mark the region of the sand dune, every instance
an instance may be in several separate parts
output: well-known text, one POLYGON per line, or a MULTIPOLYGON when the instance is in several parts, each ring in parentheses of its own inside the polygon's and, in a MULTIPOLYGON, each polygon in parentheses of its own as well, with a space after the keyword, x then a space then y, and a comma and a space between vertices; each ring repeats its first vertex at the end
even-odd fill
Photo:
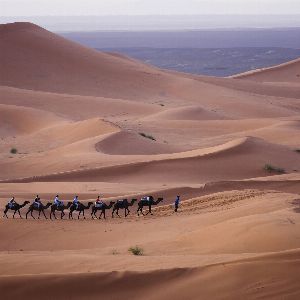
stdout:
MULTIPOLYGON (((253 71, 228 78, 217 78, 187 74, 158 69, 115 53, 103 53, 72 42, 29 22, 0 25, 1 67, 0 72, 0 204, 3 208, 13 194, 20 203, 39 194, 44 204, 53 199, 57 192, 65 203, 78 194, 83 203, 94 202, 98 194, 108 203, 120 199, 137 199, 150 194, 157 198, 162 196, 165 200, 152 208, 153 215, 137 216, 137 204, 132 205, 128 218, 124 219, 124 211, 120 211, 121 218, 112 218, 110 209, 105 220, 94 220, 86 209, 86 220, 70 220, 58 220, 12 219, 12 212, 0 220, 0 298, 7 299, 69 299, 150 299, 298 299, 300 295, 298 280, 300 267, 299 209, 300 177, 299 134, 300 111, 299 60, 271 68, 253 71), (136 245, 143 247, 144 256, 133 256, 127 249, 136 245), (174 213, 173 201, 178 194, 182 200, 178 213, 174 213), (276 168, 268 172, 263 169, 266 163, 276 168), (12 146, 18 150, 16 154, 11 153, 12 146), (275 169, 284 169, 283 175, 275 169)), ((20 210, 23 217, 27 211, 27 206, 20 210)))
POLYGON ((199 120, 197 121, 204 120, 219 120, 226 119, 226 116, 223 116, 213 111, 207 111, 201 107, 199 106, 193 106, 189 107, 184 106, 186 107, 170 109, 162 112, 161 112, 147 118, 154 119, 154 117, 157 121, 158 119, 163 120, 199 120))
POLYGON ((131 62, 129 60, 96 51, 72 42, 51 33, 33 24, 27 23, 13 23, 15 24, 1 25, 0 29, 2 56, 3 61, 0 78, 0 84, 22 88, 45 91, 85 95, 107 96, 108 97, 118 94, 122 94, 125 98, 131 95, 141 96, 141 86, 144 97, 148 92, 150 96, 159 96, 160 92, 158 88, 163 80, 158 69, 153 75, 153 69, 145 65, 131 62), (9 64, 13 60, 15 64, 9 64), (18 49, 25 49, 22 52, 18 49))
POLYGON ((127 272, 119 274, 115 272, 107 273, 66 275, 60 276, 53 275, 14 277, 5 277, 1 279, 1 288, 6 299, 14 299, 22 297, 35 298, 37 294, 42 295, 44 299, 64 299, 68 297, 75 299, 86 297, 90 299, 98 299, 102 297, 106 299, 122 299, 126 298, 137 299, 164 299, 168 298, 179 299, 184 295, 185 299, 197 299, 199 296, 212 299, 223 299, 229 297, 234 300, 243 298, 252 299, 259 297, 274 298, 280 298, 282 294, 287 299, 296 299, 299 295, 297 276, 299 278, 299 251, 281 254, 277 256, 272 255, 255 259, 213 265, 202 268, 165 270, 140 273, 127 272), (76 286, 77 288, 66 291, 65 286, 76 286), (16 285, 23 288, 14 289, 16 285), (261 278, 260 282, 256 278, 261 278))
POLYGON ((148 161, 84 170, 69 171, 51 175, 39 176, 15 180, 9 180, 5 182, 58 181, 78 182, 82 181, 89 182, 99 181, 112 182, 141 183, 145 181, 154 183, 164 181, 180 184, 204 183, 208 181, 220 181, 228 179, 233 180, 251 178, 270 174, 263 169, 266 163, 282 168, 287 172, 292 172, 300 169, 300 162, 298 158, 299 154, 283 146, 267 143, 262 140, 254 138, 246 138, 248 139, 234 141, 230 143, 200 151, 195 150, 193 151, 155 157, 148 161), (235 165, 231 165, 234 158, 235 165))
POLYGON ((300 59, 296 59, 296 60, 276 66, 270 68, 260 69, 233 76, 233 78, 238 78, 256 81, 263 82, 284 82, 295 83, 300 84, 300 59))
POLYGON ((31 109, 23 107, 18 107, 11 105, 6 105, 0 104, 0 138, 11 136, 29 134, 54 125, 63 121, 64 120, 50 113, 46 113, 42 111, 35 109, 31 109))
POLYGON ((181 147, 173 147, 166 144, 160 143, 150 139, 146 137, 141 136, 142 132, 140 133, 126 132, 122 131, 109 136, 107 138, 96 144, 96 150, 107 154, 120 155, 148 155, 158 154, 179 152, 181 147))

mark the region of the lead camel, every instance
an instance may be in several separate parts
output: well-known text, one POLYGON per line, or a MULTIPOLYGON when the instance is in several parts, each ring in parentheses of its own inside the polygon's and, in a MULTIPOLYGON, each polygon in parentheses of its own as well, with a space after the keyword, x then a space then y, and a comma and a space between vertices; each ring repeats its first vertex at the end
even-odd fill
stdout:
POLYGON ((14 219, 15 217, 15 215, 17 211, 21 219, 22 217, 20 211, 20 209, 24 207, 31 202, 27 201, 24 201, 24 203, 22 204, 14 203, 11 207, 8 203, 5 207, 4 213, 3 217, 9 218, 8 217, 7 213, 9 209, 14 211, 13 216, 14 219))
POLYGON ((150 213, 152 216, 152 206, 155 205, 156 205, 162 201, 163 201, 163 198, 158 198, 158 199, 156 202, 152 196, 150 196, 150 200, 142 199, 138 202, 138 207, 137 211, 138 217, 140 212, 142 215, 148 215, 150 213), (146 206, 148 207, 148 212, 145 214, 143 212, 143 207, 146 206))

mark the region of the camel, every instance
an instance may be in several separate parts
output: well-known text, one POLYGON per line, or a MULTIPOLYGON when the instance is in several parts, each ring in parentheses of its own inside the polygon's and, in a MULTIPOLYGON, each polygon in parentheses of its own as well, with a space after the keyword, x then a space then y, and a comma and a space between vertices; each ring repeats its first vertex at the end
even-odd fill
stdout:
POLYGON ((158 199, 156 202, 152 196, 150 196, 150 201, 142 199, 138 202, 138 207, 137 211, 138 217, 140 212, 142 215, 146 215, 143 212, 143 207, 146 206, 147 206, 149 210, 148 211, 146 214, 147 216, 150 212, 151 216, 152 214, 153 216, 152 211, 151 209, 153 205, 156 205, 162 201, 163 201, 163 198, 158 198, 158 199))
POLYGON ((8 218, 7 213, 9 209, 14 211, 13 218, 15 218, 16 211, 17 212, 18 212, 21 219, 22 217, 20 211, 20 209, 24 207, 31 202, 27 201, 23 201, 25 202, 22 204, 14 203, 12 207, 11 208, 9 204, 8 203, 5 207, 4 213, 3 217, 4 217, 8 218))
POLYGON ((72 202, 68 202, 67 206, 63 205, 57 206, 56 204, 52 204, 50 210, 51 210, 50 215, 50 219, 52 219, 52 213, 55 219, 57 219, 56 216, 55 211, 60 211, 61 213, 61 218, 62 220, 65 214, 64 211, 65 209, 69 209, 72 204, 72 202))
POLYGON ((100 215, 98 219, 101 219, 102 214, 104 217, 104 219, 106 219, 106 215, 105 213, 106 209, 111 209, 111 207, 116 203, 112 201, 111 201, 108 206, 106 203, 103 203, 101 207, 98 207, 95 205, 92 206, 92 211, 91 215, 92 217, 97 219, 96 213, 98 210, 102 210, 101 211, 100 215))
POLYGON ((86 210, 84 209, 89 209, 92 204, 93 204, 92 202, 88 202, 88 204, 86 207, 84 204, 80 203, 79 202, 77 208, 76 205, 72 204, 70 207, 69 218, 70 219, 72 218, 73 220, 73 213, 74 211, 78 211, 79 212, 78 217, 79 220, 81 213, 83 213, 84 220, 85 218, 86 220, 84 212, 86 210))
POLYGON ((32 218, 35 219, 35 218, 32 213, 35 210, 39 211, 38 219, 40 219, 40 216, 41 212, 42 212, 46 220, 47 218, 45 214, 44 210, 48 209, 52 204, 53 203, 49 202, 44 206, 41 202, 39 206, 39 207, 34 203, 33 203, 30 205, 28 210, 26 214, 26 220, 28 217, 29 211, 30 213, 32 218))
POLYGON ((118 215, 119 209, 124 209, 125 211, 125 217, 127 217, 129 215, 130 211, 128 207, 133 206, 133 204, 138 200, 136 199, 132 199, 129 203, 127 199, 122 199, 124 200, 118 200, 115 204, 113 208, 112 214, 112 218, 114 218, 114 214, 116 211, 116 215, 120 218, 120 217, 119 213, 118 215))

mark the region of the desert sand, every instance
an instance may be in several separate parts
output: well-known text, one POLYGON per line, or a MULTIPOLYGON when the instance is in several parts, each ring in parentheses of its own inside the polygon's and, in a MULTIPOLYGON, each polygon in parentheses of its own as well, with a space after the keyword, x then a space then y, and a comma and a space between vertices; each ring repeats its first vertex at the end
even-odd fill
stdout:
MULTIPOLYGON (((158 205, 153 207, 153 215, 137 216, 135 203, 130 209, 130 215, 124 219, 124 210, 120 211, 121 218, 111 218, 111 210, 107 210, 107 220, 91 219, 90 210, 86 210, 86 219, 68 220, 68 212, 63 220, 11 218, 0 218, 0 299, 295 299, 299 299, 300 291, 300 59, 285 64, 224 78, 205 77, 162 70, 118 54, 102 53, 67 40, 31 23, 0 24, 0 204, 3 209, 10 198, 15 195, 17 202, 32 201, 38 193, 43 203, 52 202, 57 193, 66 204, 77 194, 83 203, 94 202, 99 194, 107 203, 123 198, 134 199, 150 194, 165 199, 158 205), (134 256, 127 249, 137 245, 143 249, 144 255, 134 256), (179 212, 174 213, 173 203, 177 194, 182 196, 179 212), (266 164, 273 166, 274 170, 264 170, 266 164), (12 148, 17 150, 16 154, 11 153, 12 148)), ((20 210, 24 218, 27 206, 20 210)))

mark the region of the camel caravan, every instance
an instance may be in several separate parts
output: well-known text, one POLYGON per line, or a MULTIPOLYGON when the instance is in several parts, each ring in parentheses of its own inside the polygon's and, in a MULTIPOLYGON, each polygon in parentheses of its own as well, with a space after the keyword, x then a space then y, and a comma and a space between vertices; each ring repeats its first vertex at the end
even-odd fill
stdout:
POLYGON ((13 217, 14 219, 17 212, 20 218, 22 218, 20 210, 29 204, 30 204, 26 213, 26 218, 27 220, 29 215, 34 219, 33 211, 38 211, 38 220, 42 214, 46 220, 47 218, 45 211, 50 209, 50 219, 57 219, 56 212, 60 212, 60 219, 63 219, 65 215, 65 210, 69 210, 69 219, 73 219, 73 213, 76 212, 78 213, 77 219, 81 218, 86 219, 85 212, 91 209, 91 217, 94 219, 106 219, 106 211, 112 209, 111 217, 114 218, 116 214, 120 219, 119 210, 124 210, 125 219, 130 213, 129 207, 133 206, 136 201, 137 203, 137 215, 140 216, 140 214, 145 215, 152 214, 152 207, 163 201, 163 198, 158 198, 156 201, 153 196, 147 196, 140 199, 142 200, 132 199, 129 202, 128 199, 123 199, 115 201, 110 201, 108 204, 101 200, 99 195, 95 202, 88 202, 87 205, 80 202, 78 196, 75 196, 73 201, 69 201, 66 206, 63 201, 59 200, 59 196, 57 194, 53 203, 49 202, 44 205, 41 201, 39 196, 37 195, 33 202, 25 201, 21 204, 17 203, 14 197, 9 201, 5 207, 3 217, 8 218, 7 211, 13 211, 13 217), (149 209, 145 214, 143 210, 145 208, 149 209), (96 215, 100 212, 99 216, 96 215))

